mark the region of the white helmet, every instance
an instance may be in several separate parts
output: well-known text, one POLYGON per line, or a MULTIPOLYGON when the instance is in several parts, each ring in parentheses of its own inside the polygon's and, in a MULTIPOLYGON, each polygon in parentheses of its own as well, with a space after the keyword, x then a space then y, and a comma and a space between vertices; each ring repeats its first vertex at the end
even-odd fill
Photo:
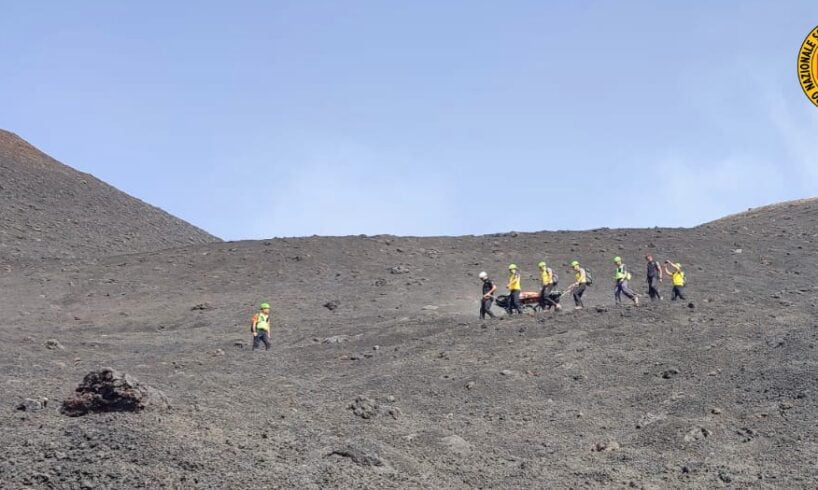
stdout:
POLYGON ((486 279, 488 278, 488 274, 485 272, 480 272, 478 277, 481 279, 486 279))

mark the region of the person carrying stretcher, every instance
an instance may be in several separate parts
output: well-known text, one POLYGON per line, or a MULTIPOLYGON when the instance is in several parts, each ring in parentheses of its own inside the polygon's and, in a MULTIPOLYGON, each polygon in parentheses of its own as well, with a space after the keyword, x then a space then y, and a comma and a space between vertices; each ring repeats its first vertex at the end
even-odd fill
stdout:
POLYGON ((552 269, 548 267, 545 261, 541 261, 538 265, 541 277, 541 288, 539 300, 540 307, 544 310, 549 310, 553 307, 557 311, 561 310, 561 306, 556 302, 551 299, 551 294, 557 282, 557 278, 552 269))

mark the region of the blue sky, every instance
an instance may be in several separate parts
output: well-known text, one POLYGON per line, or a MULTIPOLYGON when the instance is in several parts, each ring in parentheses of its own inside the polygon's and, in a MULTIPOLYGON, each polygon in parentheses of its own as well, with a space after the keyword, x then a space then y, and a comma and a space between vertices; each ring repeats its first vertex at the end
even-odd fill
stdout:
POLYGON ((596 227, 690 226, 765 203, 818 195, 818 110, 803 96, 796 78, 796 54, 803 39, 818 22, 818 2, 488 1, 339 2, 263 1, 132 2, 40 0, 5 4, 0 24, 0 127, 17 133, 56 158, 227 239, 320 234, 476 234, 510 230, 581 229, 596 227))

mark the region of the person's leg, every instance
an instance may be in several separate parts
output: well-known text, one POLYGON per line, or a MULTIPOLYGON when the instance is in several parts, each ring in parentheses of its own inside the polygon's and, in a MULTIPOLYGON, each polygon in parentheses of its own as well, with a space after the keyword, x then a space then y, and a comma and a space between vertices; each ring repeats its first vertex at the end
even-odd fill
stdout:
POLYGON ((265 346, 265 350, 270 350, 271 346, 271 344, 269 336, 269 332, 263 332, 261 339, 265 346))
POLYGON ((651 301, 655 301, 660 298, 658 288, 658 279, 655 277, 649 277, 647 281, 649 288, 649 294, 651 301))
POLYGON ((252 350, 256 350, 259 346, 260 345, 260 341, 259 337, 260 333, 258 331, 255 336, 253 338, 253 345, 252 350))
POLYGON ((556 308, 559 306, 555 300, 551 299, 551 295, 554 291, 554 284, 550 284, 545 287, 545 302, 548 306, 549 310, 551 307, 556 308))
POLYGON ((621 282, 617 282, 615 287, 614 294, 615 304, 617 305, 621 304, 621 298, 622 286, 621 288, 622 283, 621 282))
POLYGON ((581 284, 576 287, 573 294, 573 298, 575 302, 576 307, 583 307, 582 296, 585 290, 586 286, 585 284, 581 284))
POLYGON ((547 288, 549 288, 545 285, 541 287, 540 296, 538 303, 541 309, 545 310, 547 306, 546 297, 547 299, 547 288))
POLYGON ((485 313, 491 318, 495 318, 495 316, 492 311, 491 313, 491 308, 493 303, 493 299, 489 298, 484 301, 485 305, 485 313))
POLYGON ((483 319, 487 316, 494 318, 494 314, 490 311, 493 301, 492 299, 482 299, 481 301, 480 318, 483 319))
POLYGON ((513 308, 516 309, 518 313, 522 315, 523 313, 520 297, 520 290, 516 290, 512 292, 513 304, 513 308))
POLYGON ((553 283, 548 285, 544 286, 541 292, 541 303, 545 305, 550 309, 552 307, 557 308, 558 304, 554 301, 550 297, 554 288, 553 283))
POLYGON ((639 305, 639 301, 640 300, 636 299, 636 295, 633 291, 628 284, 628 281, 622 281, 622 285, 621 289, 623 294, 630 300, 639 305))
POLYGON ((686 301, 686 299, 683 293, 684 293, 684 286, 679 286, 678 289, 678 296, 680 300, 686 301))
POLYGON ((676 301, 678 296, 679 296, 679 291, 678 286, 673 286, 671 299, 672 301, 676 301))

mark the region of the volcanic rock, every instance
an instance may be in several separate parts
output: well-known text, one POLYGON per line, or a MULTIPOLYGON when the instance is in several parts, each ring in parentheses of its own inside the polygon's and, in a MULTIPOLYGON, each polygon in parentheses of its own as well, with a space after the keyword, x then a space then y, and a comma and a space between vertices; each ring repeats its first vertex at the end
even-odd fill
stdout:
POLYGON ((362 396, 358 396, 354 401, 349 404, 348 408, 357 416, 364 419, 371 419, 378 415, 379 409, 380 408, 378 404, 375 400, 362 396))
POLYGON ((64 401, 61 410, 64 415, 71 416, 79 416, 99 412, 139 412, 149 407, 166 408, 170 406, 167 398, 161 391, 141 383, 130 375, 121 373, 110 368, 88 373, 76 390, 75 398, 64 401))
POLYGON ((20 411, 25 411, 29 412, 38 411, 45 409, 48 403, 48 398, 43 397, 38 399, 27 398, 16 406, 16 409, 20 411))
POLYGON ((45 347, 50 350, 64 350, 64 347, 55 339, 48 339, 45 343, 45 347))
POLYGON ((333 451, 329 454, 351 459, 350 460, 355 463, 362 466, 383 466, 384 462, 378 454, 371 448, 366 448, 359 445, 350 445, 333 451))
POLYGON ((440 442, 453 453, 462 456, 469 455, 472 451, 472 445, 458 435, 452 435, 441 438, 440 442))

